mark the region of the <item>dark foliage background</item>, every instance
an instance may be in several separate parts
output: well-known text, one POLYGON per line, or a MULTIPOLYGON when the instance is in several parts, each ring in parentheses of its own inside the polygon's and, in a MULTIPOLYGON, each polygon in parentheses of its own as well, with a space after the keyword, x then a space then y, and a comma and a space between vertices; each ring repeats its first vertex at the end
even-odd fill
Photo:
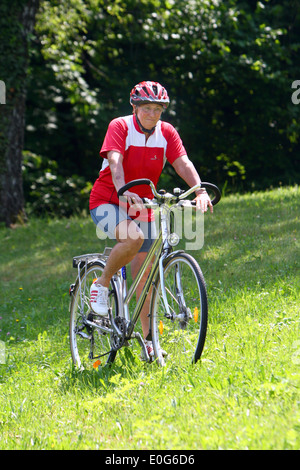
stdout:
MULTIPOLYGON (((129 91, 140 80, 159 80, 168 90, 172 104, 163 118, 173 123, 179 131, 190 157, 198 169, 203 180, 212 181, 228 192, 253 190, 297 183, 300 175, 299 152, 299 105, 292 103, 292 83, 300 77, 300 12, 298 0, 241 1, 237 0, 118 0, 114 1, 100 0, 46 0, 41 3, 30 47, 30 62, 27 88, 24 173, 25 200, 35 214, 52 211, 66 215, 87 206, 89 187, 97 177, 101 164, 99 152, 109 121, 114 117, 131 113, 129 102, 129 91)), ((167 186, 173 177, 172 168, 168 167, 161 181, 162 186, 167 186)))

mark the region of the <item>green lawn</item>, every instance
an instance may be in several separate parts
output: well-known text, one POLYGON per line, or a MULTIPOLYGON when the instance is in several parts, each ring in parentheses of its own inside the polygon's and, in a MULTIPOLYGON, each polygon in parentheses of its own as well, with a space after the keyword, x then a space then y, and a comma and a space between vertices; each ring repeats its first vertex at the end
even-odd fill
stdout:
POLYGON ((163 370, 154 365, 145 364, 129 351, 119 356, 113 368, 89 372, 76 372, 71 365, 68 337, 69 284, 74 280, 76 272, 72 267, 72 256, 101 250, 104 244, 97 239, 94 224, 87 218, 32 220, 26 226, 11 230, 1 227, 0 232, 1 285, 0 324, 0 389, 0 449, 265 449, 300 449, 300 331, 299 327, 300 299, 299 219, 300 215, 300 191, 297 186, 241 196, 224 197, 213 215, 205 215, 205 239, 201 252, 190 252, 198 259, 207 281, 209 301, 209 327, 202 362, 183 370, 171 362, 163 370))

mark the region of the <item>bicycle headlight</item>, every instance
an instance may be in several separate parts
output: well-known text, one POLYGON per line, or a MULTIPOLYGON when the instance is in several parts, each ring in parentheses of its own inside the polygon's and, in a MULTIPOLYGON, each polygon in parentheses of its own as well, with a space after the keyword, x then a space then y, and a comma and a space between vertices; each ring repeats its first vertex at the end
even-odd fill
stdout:
POLYGON ((175 246, 179 243, 180 239, 178 235, 174 232, 170 234, 168 238, 168 241, 171 246, 175 246))

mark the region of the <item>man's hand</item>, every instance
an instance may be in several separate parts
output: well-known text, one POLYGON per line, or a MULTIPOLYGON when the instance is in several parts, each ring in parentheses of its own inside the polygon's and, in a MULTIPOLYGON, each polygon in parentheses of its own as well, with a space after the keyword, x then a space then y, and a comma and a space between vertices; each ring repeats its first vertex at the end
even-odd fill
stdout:
POLYGON ((126 197, 127 201, 130 206, 135 205, 135 208, 140 211, 141 210, 144 208, 143 201, 138 194, 135 193, 128 190, 123 193, 123 196, 126 197))
POLYGON ((209 197, 206 191, 202 191, 201 193, 197 194, 196 198, 193 200, 196 201, 196 208, 202 211, 202 213, 206 212, 209 206, 210 210, 210 212, 213 213, 213 206, 209 197))

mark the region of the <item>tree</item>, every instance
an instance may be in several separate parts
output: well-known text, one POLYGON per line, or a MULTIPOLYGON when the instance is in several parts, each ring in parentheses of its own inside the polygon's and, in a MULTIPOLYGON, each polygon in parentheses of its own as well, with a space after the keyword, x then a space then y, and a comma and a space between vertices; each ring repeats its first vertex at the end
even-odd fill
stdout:
POLYGON ((28 52, 30 37, 34 27, 36 13, 39 6, 39 0, 5 0, 0 7, 0 29, 1 33, 0 48, 0 78, 6 83, 6 105, 1 105, 0 124, 0 166, 1 170, 0 179, 0 220, 9 226, 17 221, 24 221, 25 217, 22 178, 22 155, 24 136, 25 102, 26 98, 26 84, 28 61, 28 52))

